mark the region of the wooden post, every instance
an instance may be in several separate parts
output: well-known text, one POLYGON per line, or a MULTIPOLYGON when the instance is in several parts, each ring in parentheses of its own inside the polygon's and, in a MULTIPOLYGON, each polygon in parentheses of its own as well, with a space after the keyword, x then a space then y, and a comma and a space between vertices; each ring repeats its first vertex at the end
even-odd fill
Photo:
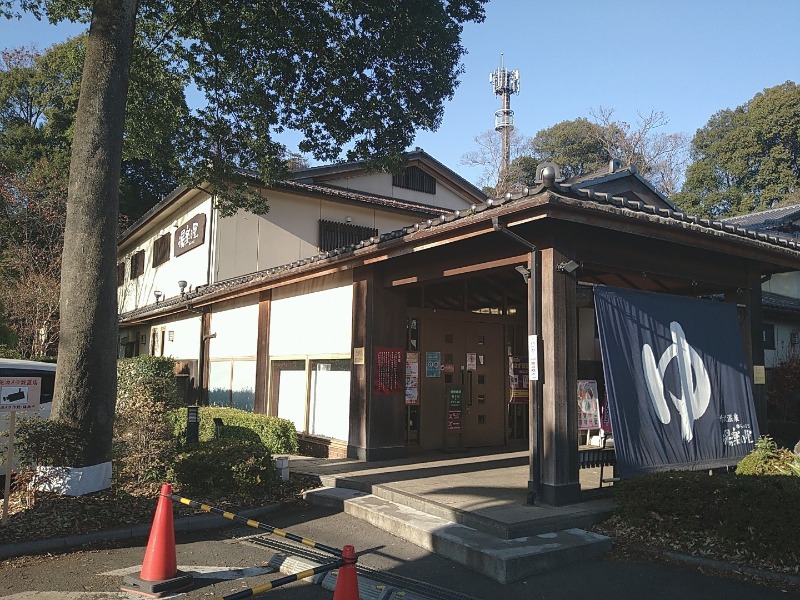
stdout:
POLYGON ((2 524, 5 526, 8 520, 8 509, 10 497, 10 484, 13 472, 13 454, 15 433, 16 417, 16 411, 11 411, 10 417, 8 451, 6 459, 6 472, 4 488, 4 496, 2 520, 2 524))

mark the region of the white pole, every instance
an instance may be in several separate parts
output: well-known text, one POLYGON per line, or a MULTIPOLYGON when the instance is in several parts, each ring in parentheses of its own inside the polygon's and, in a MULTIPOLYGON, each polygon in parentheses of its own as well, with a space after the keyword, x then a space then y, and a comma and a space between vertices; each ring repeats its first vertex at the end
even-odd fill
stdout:
POLYGON ((16 412, 12 410, 10 416, 9 435, 8 450, 6 460, 6 472, 4 490, 4 496, 2 522, 4 526, 8 523, 8 510, 10 495, 10 486, 13 469, 13 451, 15 432, 16 412))

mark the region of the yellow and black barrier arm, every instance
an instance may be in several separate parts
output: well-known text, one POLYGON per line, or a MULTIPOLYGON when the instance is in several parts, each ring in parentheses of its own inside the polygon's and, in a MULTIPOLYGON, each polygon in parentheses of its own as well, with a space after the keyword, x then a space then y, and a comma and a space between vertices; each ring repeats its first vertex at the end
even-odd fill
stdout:
POLYGON ((337 561, 319 566, 277 579, 255 587, 222 597, 222 600, 240 600, 264 593, 281 586, 322 573, 330 571, 341 567, 345 565, 347 561, 343 559, 337 561))
POLYGON ((333 555, 338 557, 342 557, 342 550, 325 545, 314 541, 268 525, 254 520, 185 498, 175 494, 170 494, 169 497, 172 501, 181 503, 206 512, 219 515, 236 522, 280 536, 333 555))

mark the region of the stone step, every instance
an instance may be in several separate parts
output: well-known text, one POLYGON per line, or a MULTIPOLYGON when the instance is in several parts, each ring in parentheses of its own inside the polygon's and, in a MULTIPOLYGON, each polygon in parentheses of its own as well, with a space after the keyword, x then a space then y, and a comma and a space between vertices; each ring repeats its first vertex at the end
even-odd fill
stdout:
POLYGON ((584 561, 601 556, 611 549, 611 540, 607 537, 577 528, 572 528, 507 539, 401 504, 370 494, 351 489, 326 487, 308 491, 303 496, 312 504, 336 508, 430 551, 455 561, 502 583, 510 583, 534 574, 556 568, 570 562, 584 561))

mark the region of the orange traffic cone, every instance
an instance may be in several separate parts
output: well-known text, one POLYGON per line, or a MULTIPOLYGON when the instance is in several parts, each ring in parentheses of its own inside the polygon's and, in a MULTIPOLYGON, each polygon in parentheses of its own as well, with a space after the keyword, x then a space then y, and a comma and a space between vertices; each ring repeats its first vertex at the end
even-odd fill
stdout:
POLYGON ((359 595, 358 582, 356 570, 356 557, 353 545, 347 545, 343 547, 342 556, 346 564, 338 569, 338 574, 334 593, 333 600, 359 600, 359 595))
POLYGON ((140 574, 124 576, 122 590, 156 598, 175 591, 188 588, 192 585, 192 575, 178 571, 177 567, 172 502, 169 496, 173 493, 170 483, 162 486, 140 574))

